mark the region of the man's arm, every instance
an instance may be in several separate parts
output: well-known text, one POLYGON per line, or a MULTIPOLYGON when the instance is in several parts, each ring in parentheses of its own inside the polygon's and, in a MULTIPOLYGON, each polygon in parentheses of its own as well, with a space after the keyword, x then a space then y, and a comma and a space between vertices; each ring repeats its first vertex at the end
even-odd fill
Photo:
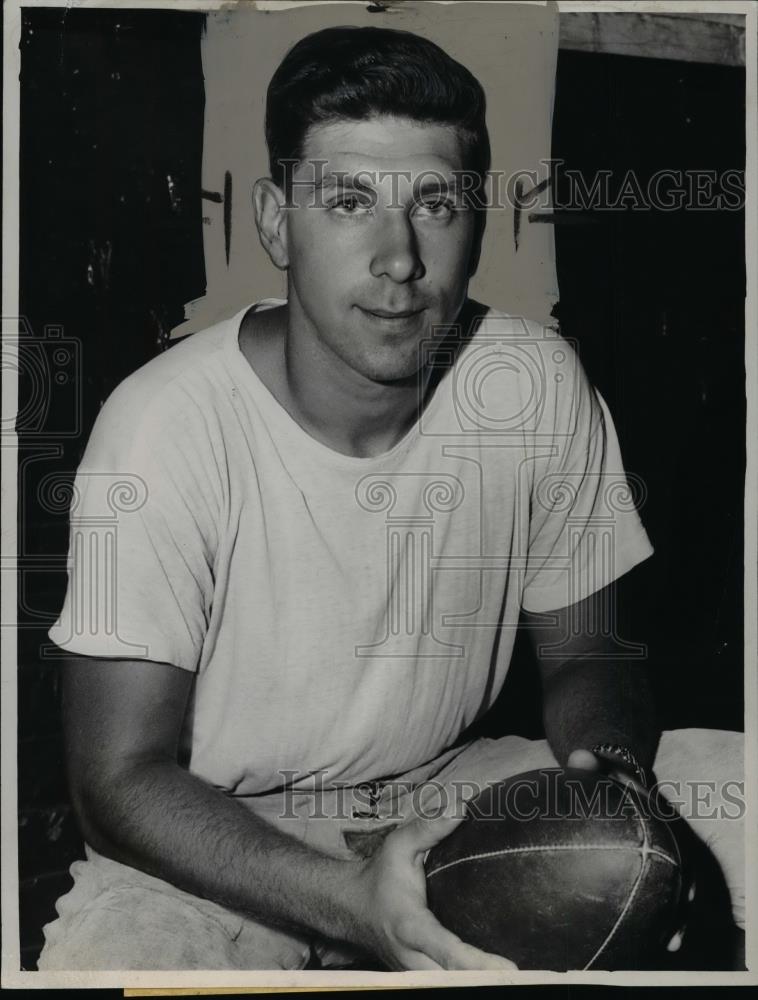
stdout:
POLYGON ((426 907, 423 859, 426 850, 451 831, 460 819, 417 820, 388 835, 372 858, 345 862, 315 851, 262 820, 240 804, 177 764, 179 734, 193 678, 192 673, 165 663, 77 658, 67 661, 64 676, 64 721, 70 781, 74 805, 86 840, 97 852, 168 881, 187 891, 274 924, 345 941, 376 955, 394 969, 456 969, 513 968, 511 963, 468 946, 443 928, 426 907))
MULTIPOLYGON (((523 612, 523 623, 529 633, 539 665, 543 694, 543 718, 546 737, 558 761, 565 765, 572 754, 588 753, 597 744, 622 745, 631 751, 643 769, 652 767, 659 736, 659 729, 645 662, 640 660, 624 660, 622 647, 610 629, 599 630, 596 623, 609 621, 608 608, 616 607, 613 593, 616 583, 571 606, 542 614, 523 612)), ((572 763, 588 762, 588 758, 573 756, 572 763)), ((618 757, 613 763, 624 764, 618 757)))

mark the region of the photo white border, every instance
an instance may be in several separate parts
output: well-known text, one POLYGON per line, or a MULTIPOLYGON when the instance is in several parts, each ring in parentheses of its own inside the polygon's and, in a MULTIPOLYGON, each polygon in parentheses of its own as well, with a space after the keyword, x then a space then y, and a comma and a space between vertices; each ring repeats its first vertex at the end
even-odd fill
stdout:
MULTIPOLYGON (((2 710, 0 716, 2 763, 2 827, 0 838, 3 871, 2 902, 2 988, 102 987, 142 989, 199 988, 322 988, 440 986, 559 984, 656 985, 749 985, 758 983, 758 694, 758 518, 758 398, 758 304, 755 278, 758 273, 758 159, 757 132, 758 6, 751 2, 684 0, 680 2, 582 2, 558 0, 559 12, 692 13, 733 13, 746 15, 746 271, 747 277, 745 358, 747 398, 744 577, 746 775, 747 903, 746 972, 514 972, 510 973, 313 971, 307 972, 89 972, 57 973, 20 971, 18 892, 17 789, 17 658, 15 626, 0 628, 2 710)), ((209 11, 249 6, 274 10, 303 4, 282 0, 135 0, 6 0, 3 10, 3 180, 2 311, 4 337, 15 334, 13 317, 18 317, 20 25, 22 7, 203 10, 209 11)), ((13 434, 2 434, 2 528, 0 622, 16 622, 16 567, 17 449, 13 434)), ((15 416, 19 397, 15 368, 2 363, 3 427, 15 416)), ((305 2, 364 4, 362 0, 301 0, 305 2)), ((545 0, 514 0, 545 7, 545 0)))

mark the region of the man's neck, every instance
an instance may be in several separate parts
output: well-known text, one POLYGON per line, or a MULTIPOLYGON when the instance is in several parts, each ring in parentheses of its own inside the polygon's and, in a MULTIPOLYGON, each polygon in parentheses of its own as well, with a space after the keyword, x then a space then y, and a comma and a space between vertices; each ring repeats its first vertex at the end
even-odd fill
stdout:
POLYGON ((306 432, 333 450, 355 457, 373 457, 391 450, 404 436, 419 416, 429 372, 415 374, 407 379, 390 383, 374 382, 355 373, 308 338, 300 338, 290 325, 287 306, 247 314, 240 335, 240 346, 250 365, 272 394, 306 432))

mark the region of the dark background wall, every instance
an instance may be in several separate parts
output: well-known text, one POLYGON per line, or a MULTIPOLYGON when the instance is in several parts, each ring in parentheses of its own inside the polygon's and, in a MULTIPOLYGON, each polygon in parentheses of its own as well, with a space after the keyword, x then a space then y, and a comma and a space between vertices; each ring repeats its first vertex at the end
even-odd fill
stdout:
MULTIPOLYGON (((20 484, 19 799, 22 951, 24 968, 33 968, 42 942, 41 925, 54 917, 54 902, 70 883, 66 869, 82 853, 65 783, 59 717, 58 663, 44 635, 63 601, 67 540, 67 490, 98 409, 117 382, 166 347, 168 331, 183 320, 183 303, 204 294, 200 174, 204 98, 199 46, 202 17, 183 12, 25 10, 22 36, 21 309, 30 330, 22 350, 19 473, 20 484)), ((649 492, 642 514, 657 553, 619 585, 621 636, 647 644, 663 725, 742 727, 742 501, 745 425, 743 346, 744 282, 743 215, 739 212, 577 211, 557 172, 555 226, 562 330, 578 342, 583 363, 613 411, 627 468, 643 478, 649 492)), ((572 52, 560 52, 552 155, 588 178, 604 167, 619 177, 633 167, 643 178, 659 168, 740 169, 744 164, 744 69, 572 52)), ((519 641, 511 676, 494 712, 482 724, 483 731, 540 734, 538 694, 526 647, 519 641)))
POLYGON ((566 162, 558 171, 556 248, 560 295, 559 316, 564 333, 578 341, 585 366, 614 413, 626 466, 644 479, 649 497, 641 513, 657 553, 639 573, 638 595, 646 595, 646 620, 635 625, 649 644, 651 672, 657 687, 663 720, 667 727, 703 725, 742 729, 743 505, 745 450, 744 318, 745 280, 743 212, 685 206, 676 211, 636 210, 633 197, 618 211, 593 210, 578 218, 572 208, 565 168, 579 169, 586 178, 604 166, 612 171, 617 191, 627 171, 633 170, 644 192, 651 177, 664 169, 716 176, 716 184, 703 184, 703 194, 717 196, 727 171, 744 168, 745 76, 741 68, 561 51, 558 70, 553 156, 566 162))
POLYGON ((32 969, 42 942, 41 926, 54 916, 53 902, 69 885, 67 866, 81 854, 81 842, 70 811, 63 767, 58 702, 60 661, 52 658, 45 632, 60 608, 65 587, 68 490, 97 411, 117 383, 165 347, 170 330, 183 320, 183 303, 205 293, 200 175, 203 129, 204 95, 199 43, 203 16, 161 11, 24 9, 21 45, 21 185, 20 306, 29 332, 21 349, 19 440, 20 521, 19 742, 19 797, 22 961, 32 969))

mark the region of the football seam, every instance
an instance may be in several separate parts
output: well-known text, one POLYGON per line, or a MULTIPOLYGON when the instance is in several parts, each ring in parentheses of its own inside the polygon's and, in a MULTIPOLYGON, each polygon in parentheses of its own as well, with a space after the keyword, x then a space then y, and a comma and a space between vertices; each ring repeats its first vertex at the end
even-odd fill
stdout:
MULTIPOLYGON (((648 856, 659 853, 650 846, 647 826, 641 817, 636 817, 642 830, 643 840, 641 847, 641 863, 638 875, 626 901, 608 934, 588 963, 584 967, 583 971, 589 970, 610 943, 630 908, 645 874, 648 856)), ((675 861, 670 862, 676 867, 675 861)))
POLYGON ((508 848, 466 856, 446 863, 426 873, 428 879, 439 873, 453 867, 470 861, 483 860, 514 854, 531 853, 551 851, 576 851, 613 850, 640 853, 644 856, 656 856, 677 868, 678 863, 666 853, 655 848, 649 848, 645 851, 646 843, 636 846, 613 844, 596 844, 588 845, 566 844, 533 845, 517 848, 508 848))

